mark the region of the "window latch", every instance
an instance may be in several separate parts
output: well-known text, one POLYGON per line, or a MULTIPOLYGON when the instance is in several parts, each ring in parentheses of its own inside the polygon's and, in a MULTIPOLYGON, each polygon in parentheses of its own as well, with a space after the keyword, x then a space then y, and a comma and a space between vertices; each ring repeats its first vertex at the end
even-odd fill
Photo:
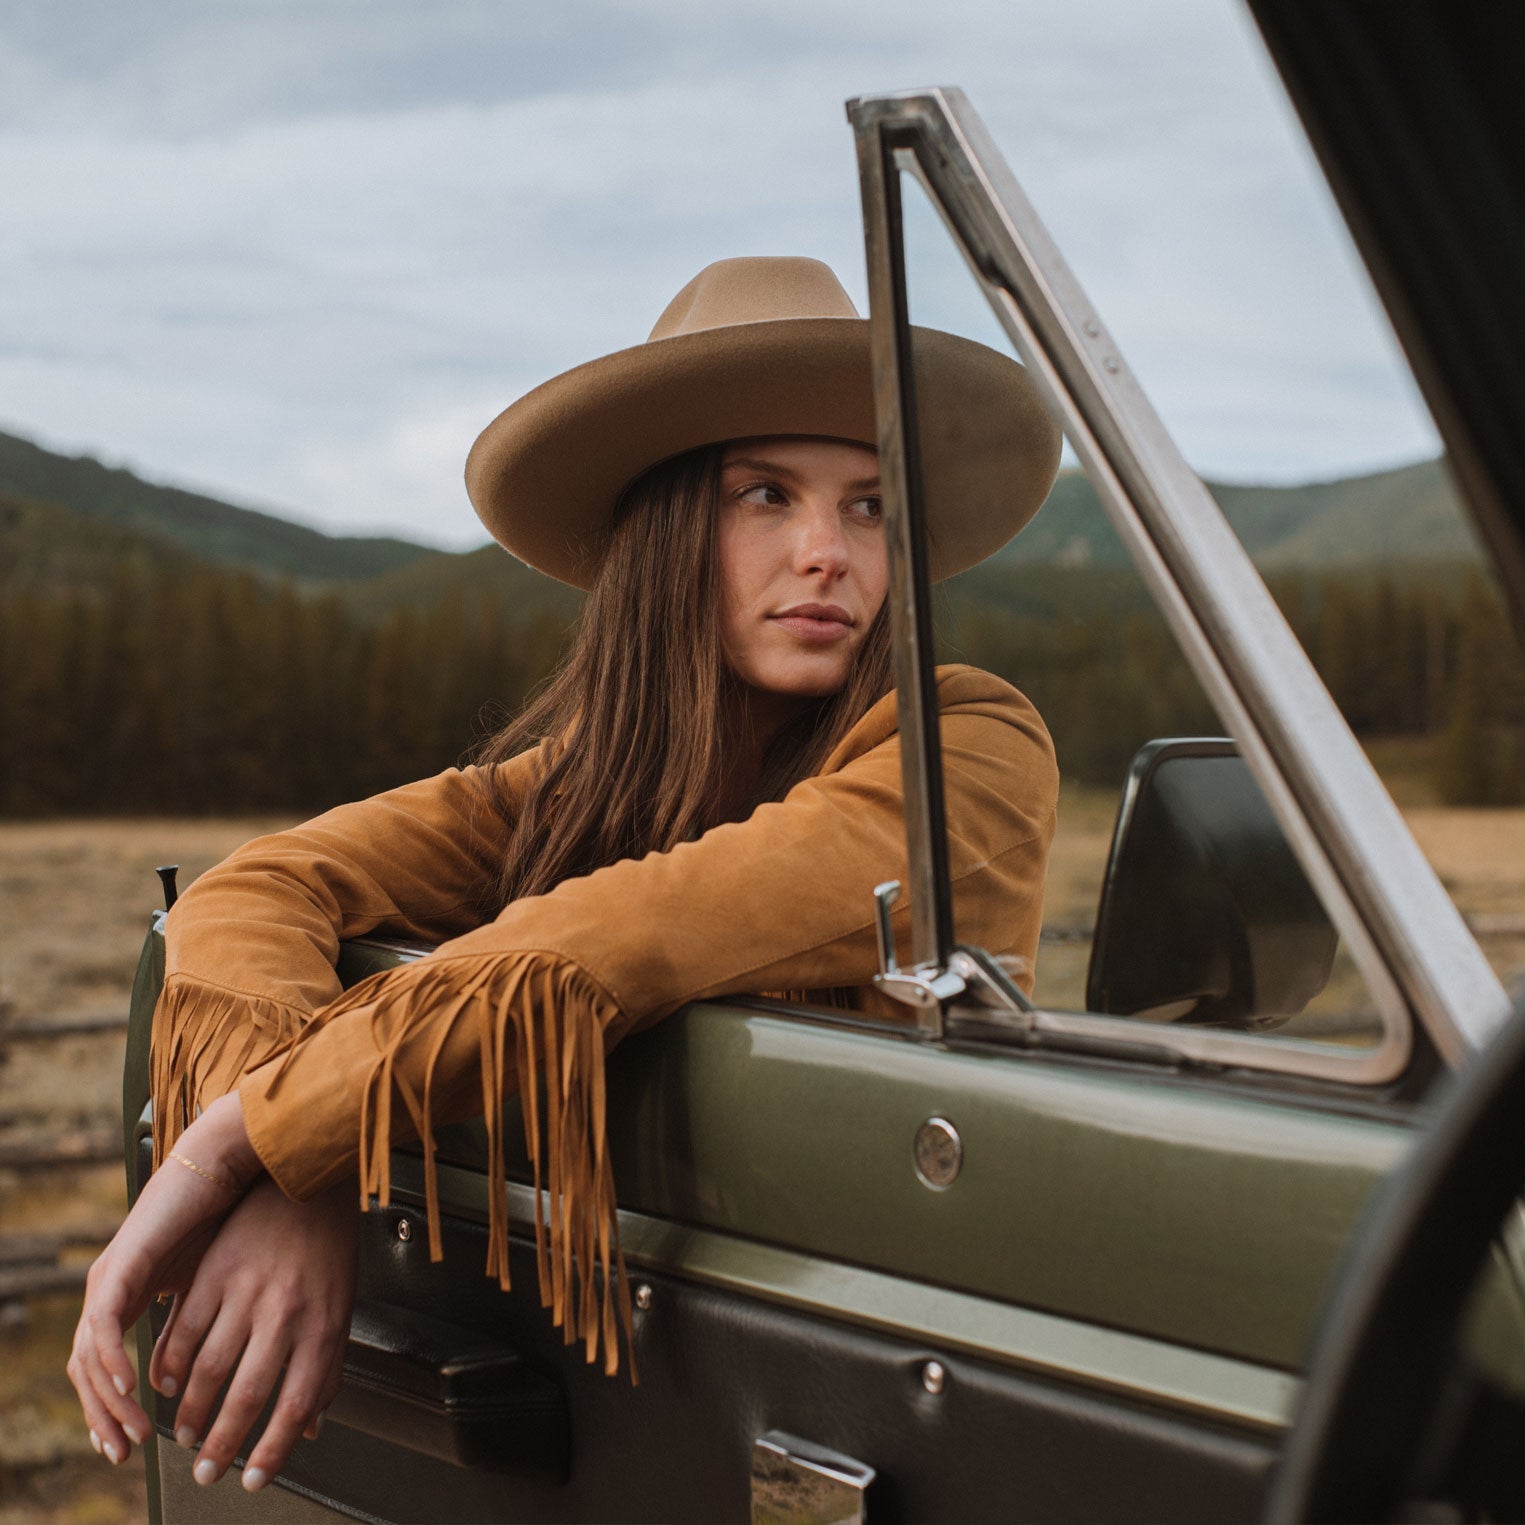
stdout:
POLYGON ((907 970, 898 965, 890 915, 903 890, 899 881, 887 881, 875 887, 874 894, 880 972, 875 977, 875 986, 894 999, 916 1009, 922 1016, 919 1026, 930 1036, 940 1037, 942 1005, 960 996, 990 1013, 999 1014, 1024 1031, 1031 1026, 1032 1004, 997 961, 978 949, 957 946, 944 970, 929 965, 907 970))
MULTIPOLYGON (((962 993, 966 987, 965 979, 950 968, 922 967, 904 970, 898 964, 891 924, 891 912, 901 895, 902 887, 899 881, 887 881, 877 886, 874 891, 880 972, 875 977, 874 985, 891 997, 924 1013, 940 1012, 943 1004, 962 993)), ((929 1035, 940 1036, 940 1019, 934 1024, 922 1023, 922 1027, 936 1027, 929 1035)))

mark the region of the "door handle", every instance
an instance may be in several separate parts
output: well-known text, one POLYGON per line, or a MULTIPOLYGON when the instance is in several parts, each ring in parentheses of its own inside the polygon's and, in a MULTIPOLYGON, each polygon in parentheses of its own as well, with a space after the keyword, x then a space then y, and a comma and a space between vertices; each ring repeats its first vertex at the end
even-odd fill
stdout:
POLYGON ((765 1433, 754 1442, 751 1475, 751 1525, 864 1525, 867 1489, 876 1476, 875 1469, 837 1452, 776 1430, 765 1433))

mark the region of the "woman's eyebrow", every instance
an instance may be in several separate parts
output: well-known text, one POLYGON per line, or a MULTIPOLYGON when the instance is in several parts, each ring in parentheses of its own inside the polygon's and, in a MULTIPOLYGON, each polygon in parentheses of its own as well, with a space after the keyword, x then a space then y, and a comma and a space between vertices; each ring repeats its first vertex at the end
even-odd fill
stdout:
POLYGON ((798 473, 781 463, 762 458, 737 456, 728 458, 723 462, 723 470, 729 470, 734 468, 774 475, 798 481, 798 473))
MULTIPOLYGON (((799 474, 782 463, 763 458, 738 456, 725 459, 723 470, 738 469, 769 474, 793 481, 799 481, 799 474)), ((876 489, 880 486, 880 476, 876 473, 845 484, 845 491, 858 492, 876 489)))

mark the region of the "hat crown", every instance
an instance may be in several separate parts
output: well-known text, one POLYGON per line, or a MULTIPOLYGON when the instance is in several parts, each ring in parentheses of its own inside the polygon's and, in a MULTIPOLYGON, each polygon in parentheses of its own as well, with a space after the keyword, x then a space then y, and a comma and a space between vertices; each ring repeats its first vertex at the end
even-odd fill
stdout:
POLYGON ((740 257, 717 261, 704 268, 669 303, 648 337, 652 341, 731 326, 791 319, 832 318, 859 318, 855 306, 830 267, 818 260, 800 257, 740 257))

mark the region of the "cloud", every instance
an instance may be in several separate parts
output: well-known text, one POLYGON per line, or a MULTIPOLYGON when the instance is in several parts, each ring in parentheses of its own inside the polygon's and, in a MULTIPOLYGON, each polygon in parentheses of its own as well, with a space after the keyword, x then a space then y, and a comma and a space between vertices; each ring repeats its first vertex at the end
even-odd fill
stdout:
MULTIPOLYGON (((1216 475, 1322 476, 1433 449, 1435 442, 1300 137, 1243 18, 1198 0, 1072 5, 1066 0, 950 0, 943 6, 839 0, 676 0, 548 6, 343 0, 123 7, 72 0, 20 0, 0 23, 0 272, 14 315, 0 338, 0 413, 15 427, 332 526, 394 529, 460 545, 481 538, 460 489, 460 463, 477 427, 548 374, 641 338, 672 293, 707 260, 735 253, 808 252, 829 260, 863 301, 856 170, 841 101, 857 91, 940 80, 963 83, 1191 459, 1216 475)), ((989 337, 992 325, 956 256, 930 221, 909 231, 920 305, 935 320, 989 337)))

